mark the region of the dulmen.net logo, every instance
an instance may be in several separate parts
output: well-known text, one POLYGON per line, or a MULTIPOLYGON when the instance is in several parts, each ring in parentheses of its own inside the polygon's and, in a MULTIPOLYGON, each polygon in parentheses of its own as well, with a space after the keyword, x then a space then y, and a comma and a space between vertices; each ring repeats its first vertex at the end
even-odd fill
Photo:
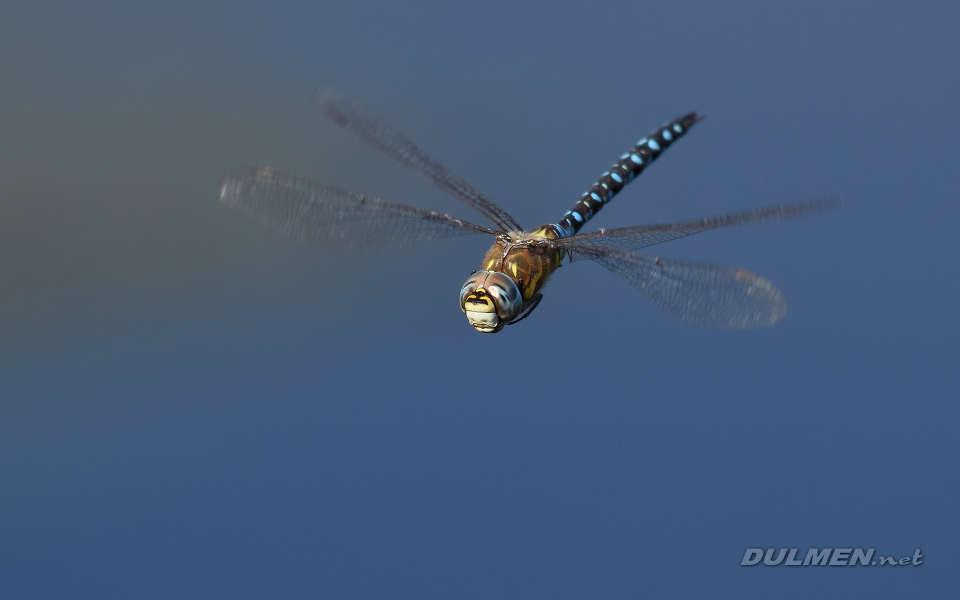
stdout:
POLYGON ((765 550, 761 548, 747 548, 740 566, 754 566, 762 563, 767 566, 860 566, 920 566, 924 560, 920 548, 916 549, 913 555, 900 557, 875 555, 875 548, 864 549, 860 548, 809 548, 802 559, 798 558, 798 548, 769 548, 765 550))

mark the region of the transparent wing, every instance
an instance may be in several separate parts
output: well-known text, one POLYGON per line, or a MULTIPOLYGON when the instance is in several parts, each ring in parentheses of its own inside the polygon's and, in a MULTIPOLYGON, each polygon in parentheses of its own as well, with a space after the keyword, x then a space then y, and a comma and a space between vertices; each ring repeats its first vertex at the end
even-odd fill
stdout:
POLYGON ((584 246, 569 248, 600 264, 623 279, 651 301, 686 322, 703 327, 746 329, 773 325, 786 313, 787 303, 782 293, 768 281, 749 271, 734 268, 660 258, 653 258, 619 250, 584 246))
MULTIPOLYGON (((551 241, 548 245, 559 249, 567 247, 588 245, 597 248, 613 248, 625 251, 635 250, 716 228, 768 221, 800 217, 832 207, 838 204, 837 199, 826 198, 758 209, 682 222, 654 225, 647 225, 597 231, 551 241)), ((591 258, 582 254, 571 258, 591 258)))
POLYGON ((502 232, 523 230, 519 224, 501 208, 448 169, 434 160, 396 129, 368 113, 364 108, 329 89, 320 89, 316 95, 318 105, 335 123, 368 143, 389 157, 426 178, 439 188, 451 194, 480 212, 494 223, 502 232))
POLYGON ((421 242, 477 233, 497 234, 493 230, 444 215, 413 207, 388 203, 378 199, 339 190, 263 167, 253 167, 233 171, 224 176, 221 182, 220 201, 249 218, 283 234, 338 250, 371 250, 400 248, 421 242))

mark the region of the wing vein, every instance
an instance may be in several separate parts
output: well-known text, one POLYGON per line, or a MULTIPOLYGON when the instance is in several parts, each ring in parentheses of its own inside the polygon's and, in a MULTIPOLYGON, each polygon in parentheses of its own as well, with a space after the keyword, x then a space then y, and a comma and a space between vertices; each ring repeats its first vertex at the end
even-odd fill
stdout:
POLYGON ((410 206, 390 203, 382 200, 337 189, 264 167, 231 170, 221 181, 221 202, 237 210, 245 216, 282 234, 337 250, 371 250, 399 248, 426 241, 479 233, 497 235, 494 230, 445 215, 410 206))
POLYGON ((523 230, 520 226, 507 212, 444 166, 433 159, 403 134, 391 126, 369 113, 358 104, 343 97, 331 89, 320 89, 316 95, 318 105, 334 123, 366 142, 390 158, 427 179, 436 186, 457 198, 480 212, 504 232, 523 230))

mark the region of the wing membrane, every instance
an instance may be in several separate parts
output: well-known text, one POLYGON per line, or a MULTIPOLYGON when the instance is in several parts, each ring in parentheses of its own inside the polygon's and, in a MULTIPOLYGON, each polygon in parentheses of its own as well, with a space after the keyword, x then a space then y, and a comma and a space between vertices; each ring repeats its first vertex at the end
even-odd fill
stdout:
POLYGON ((838 201, 828 198, 781 205, 682 222, 654 225, 646 225, 598 231, 550 241, 550 246, 560 248, 588 245, 597 248, 611 248, 627 251, 631 251, 717 228, 799 217, 835 206, 838 201))
POLYGON ((734 329, 746 329, 774 325, 787 311, 787 302, 782 293, 770 282, 749 271, 734 268, 660 258, 654 258, 614 249, 604 249, 584 246, 570 248, 573 252, 578 252, 600 264, 623 279, 655 304, 686 322, 703 327, 734 329))
POLYGON ((341 250, 370 250, 393 249, 433 240, 478 233, 497 234, 493 230, 448 216, 409 206, 389 203, 382 200, 343 191, 263 167, 255 167, 231 171, 221 181, 220 201, 253 220, 278 232, 304 241, 315 242, 329 248, 341 250))
POLYGON ((389 157, 431 181, 436 186, 476 209, 493 222, 502 232, 523 230, 519 224, 501 208, 448 169, 434 160, 396 129, 370 114, 356 103, 346 99, 330 89, 320 89, 316 95, 318 105, 335 123, 366 142, 389 157))

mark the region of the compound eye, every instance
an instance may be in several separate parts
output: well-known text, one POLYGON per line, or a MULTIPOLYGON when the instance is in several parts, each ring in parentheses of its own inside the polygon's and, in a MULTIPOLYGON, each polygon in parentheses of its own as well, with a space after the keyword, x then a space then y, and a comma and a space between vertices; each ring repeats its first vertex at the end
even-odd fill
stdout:
POLYGON ((523 302, 522 296, 516 283, 503 273, 493 272, 488 275, 483 283, 487 291, 494 300, 499 318, 504 321, 510 321, 520 314, 523 302))
POLYGON ((478 271, 471 276, 464 284, 461 289, 460 296, 460 302, 461 310, 465 312, 466 308, 465 304, 468 297, 479 288, 481 287, 489 272, 487 271, 478 271))

